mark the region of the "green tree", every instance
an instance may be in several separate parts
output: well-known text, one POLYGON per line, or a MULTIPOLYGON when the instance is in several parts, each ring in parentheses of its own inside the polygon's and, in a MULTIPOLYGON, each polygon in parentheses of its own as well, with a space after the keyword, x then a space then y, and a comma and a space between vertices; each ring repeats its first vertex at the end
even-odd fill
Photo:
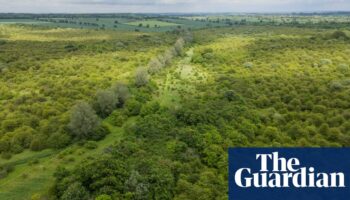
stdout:
POLYGON ((70 122, 68 126, 72 134, 78 138, 89 138, 100 124, 100 121, 98 117, 95 112, 90 105, 85 102, 81 102, 74 106, 72 111, 71 114, 70 122))
POLYGON ((99 195, 99 196, 94 199, 96 200, 112 200, 112 197, 109 195, 99 195))
POLYGON ((160 59, 154 58, 149 62, 148 66, 149 70, 148 69, 149 73, 154 74, 158 73, 164 66, 163 65, 159 60, 160 59))
POLYGON ((118 98, 118 102, 120 106, 123 106, 130 97, 130 92, 128 86, 126 84, 119 82, 115 84, 112 88, 113 92, 115 93, 118 98))
POLYGON ((94 105, 94 107, 97 113, 100 117, 104 118, 110 115, 117 106, 118 102, 118 98, 116 94, 111 90, 101 90, 96 93, 96 95, 94 105))
POLYGON ((149 81, 149 76, 148 71, 144 68, 139 68, 136 70, 135 77, 135 83, 137 87, 141 87, 147 85, 149 81))
POLYGON ((176 54, 180 56, 183 55, 183 51, 185 43, 184 39, 181 38, 177 40, 174 46, 176 53, 176 54))
POLYGON ((65 191, 60 199, 63 200, 88 200, 89 198, 89 194, 85 187, 84 187, 80 184, 82 183, 76 182, 72 184, 71 184, 66 191, 65 191))

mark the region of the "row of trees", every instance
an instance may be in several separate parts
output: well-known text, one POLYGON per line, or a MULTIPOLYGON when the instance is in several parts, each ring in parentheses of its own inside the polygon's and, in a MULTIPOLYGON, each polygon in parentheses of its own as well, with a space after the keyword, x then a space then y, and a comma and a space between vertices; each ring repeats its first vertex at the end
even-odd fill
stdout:
POLYGON ((168 49, 162 54, 158 55, 158 56, 151 59, 148 64, 147 67, 140 67, 136 70, 135 77, 135 82, 136 86, 141 87, 146 85, 149 81, 149 76, 157 73, 163 69, 164 68, 170 65, 174 57, 183 55, 183 50, 186 43, 191 43, 193 39, 192 33, 188 31, 184 31, 183 36, 178 39, 172 47, 168 49))

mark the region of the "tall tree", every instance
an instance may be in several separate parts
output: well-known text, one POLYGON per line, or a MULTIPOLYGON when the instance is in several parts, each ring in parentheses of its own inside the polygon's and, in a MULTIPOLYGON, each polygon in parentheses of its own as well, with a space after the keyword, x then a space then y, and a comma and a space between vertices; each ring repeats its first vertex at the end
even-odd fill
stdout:
POLYGON ((74 135, 79 138, 89 138, 93 133, 99 125, 100 123, 99 119, 95 112, 89 104, 85 102, 81 102, 74 106, 71 115, 70 122, 68 126, 72 133, 74 135))

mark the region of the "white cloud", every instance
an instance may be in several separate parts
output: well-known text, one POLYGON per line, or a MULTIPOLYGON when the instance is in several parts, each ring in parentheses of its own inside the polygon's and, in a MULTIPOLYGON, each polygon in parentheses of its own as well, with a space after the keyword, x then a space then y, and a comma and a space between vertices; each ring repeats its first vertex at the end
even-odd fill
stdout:
POLYGON ((0 0, 0 12, 34 12, 38 13, 57 12, 78 12, 82 13, 87 12, 265 12, 304 11, 346 10, 350 12, 350 0, 49 0, 51 1, 45 0, 0 0))

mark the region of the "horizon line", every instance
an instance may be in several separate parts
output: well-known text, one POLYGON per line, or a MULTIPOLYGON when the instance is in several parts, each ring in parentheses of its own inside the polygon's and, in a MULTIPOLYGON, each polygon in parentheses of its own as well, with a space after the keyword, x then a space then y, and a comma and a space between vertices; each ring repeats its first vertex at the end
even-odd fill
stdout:
POLYGON ((312 11, 212 11, 190 12, 0 12, 0 14, 284 14, 282 13, 289 14, 293 14, 298 13, 303 14, 303 13, 307 14, 318 13, 350 13, 350 10, 316 10, 312 11))

